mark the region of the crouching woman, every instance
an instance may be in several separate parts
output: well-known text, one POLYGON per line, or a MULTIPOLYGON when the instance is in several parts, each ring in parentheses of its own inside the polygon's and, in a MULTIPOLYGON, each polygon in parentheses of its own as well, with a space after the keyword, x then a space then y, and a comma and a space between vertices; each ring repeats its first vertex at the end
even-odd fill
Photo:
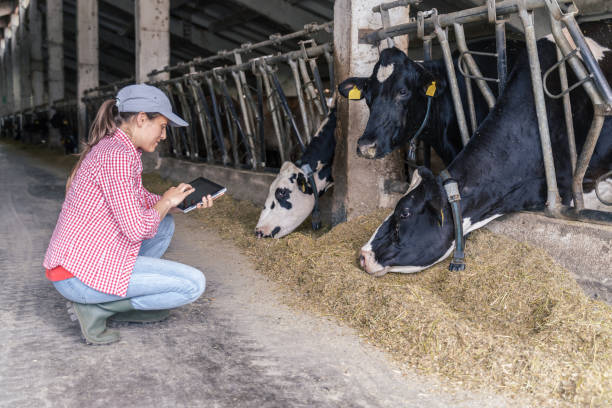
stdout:
MULTIPOLYGON (((199 270, 181 263, 160 259, 168 247, 174 232, 174 221, 170 214, 193 190, 190 185, 183 183, 169 189, 161 196, 149 192, 143 187, 141 177, 142 168, 141 157, 142 151, 153 152, 160 141, 166 138, 166 126, 188 126, 186 122, 172 112, 170 101, 162 91, 149 85, 140 84, 128 86, 120 90, 116 99, 103 102, 91 127, 89 137, 67 182, 65 200, 43 262, 47 276, 60 293, 72 302, 69 311, 75 314, 86 342, 92 344, 107 344, 120 340, 118 331, 106 328, 108 318, 121 321, 144 322, 162 321, 170 314, 168 310, 195 301, 205 290, 205 278, 199 270)), ((209 195, 198 204, 200 208, 213 206, 209 195)))

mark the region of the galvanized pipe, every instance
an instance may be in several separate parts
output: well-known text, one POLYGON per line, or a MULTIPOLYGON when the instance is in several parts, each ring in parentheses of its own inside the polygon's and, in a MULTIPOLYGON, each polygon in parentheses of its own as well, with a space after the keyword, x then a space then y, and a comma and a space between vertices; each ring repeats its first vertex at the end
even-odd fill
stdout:
POLYGON ((519 16, 523 25, 530 67, 532 84, 540 137, 547 185, 547 210, 550 215, 558 215, 560 211, 560 199, 557 184, 549 130, 547 116, 541 73, 532 14, 526 10, 525 0, 518 0, 519 12, 519 16))
MULTIPOLYGON (((472 74, 477 77, 483 77, 483 76, 471 54, 469 52, 466 41, 465 34, 463 27, 461 24, 456 23, 453 25, 454 29, 456 42, 457 46, 464 56, 464 61, 466 62, 467 66, 472 74)), ((484 98, 489 108, 492 109, 495 104, 495 97, 485 80, 481 79, 475 79, 476 83, 484 98)), ((470 80, 466 77, 466 83, 470 80)))
POLYGON ((229 164, 230 160, 225 144, 224 140, 224 136, 219 110, 218 104, 216 100, 215 91, 212 79, 213 78, 209 76, 205 76, 205 80, 207 84, 211 98, 212 105, 217 133, 219 137, 218 142, 220 142, 220 147, 222 151, 223 156, 222 161, 224 165, 229 164))
POLYGON ((283 140, 283 136, 281 134, 280 124, 277 115, 277 110, 269 80, 265 69, 262 64, 258 64, 258 68, 262 77, 267 98, 268 106, 269 111, 272 117, 273 125, 274 129, 277 139, 281 161, 282 162, 286 162, 286 157, 283 140))
MULTIPOLYGON (((572 174, 575 174, 577 155, 573 122, 571 103, 571 98, 569 92, 563 95, 564 112, 567 134, 572 174)), ((557 54, 557 58, 560 63, 559 70, 560 81, 562 92, 565 92, 568 88, 568 83, 567 72, 562 53, 558 46, 556 48, 557 54)))
POLYGON ((189 88, 195 105, 199 123, 203 138, 204 144, 206 151, 206 161, 209 163, 213 163, 214 159, 212 152, 212 147, 210 137, 210 129, 212 125, 212 121, 210 121, 210 115, 205 112, 201 98, 196 89, 197 85, 194 80, 190 80, 185 83, 189 88))
MULTIPOLYGON (((189 105, 186 100, 184 91, 181 83, 176 81, 175 85, 179 99, 179 104, 180 102, 182 112, 185 116, 188 123, 193 123, 193 119, 191 113, 189 105)), ((197 139, 193 126, 189 126, 189 130, 185 129, 185 132, 189 132, 190 137, 187 138, 189 142, 187 147, 190 153, 190 157, 194 160, 198 159, 199 154, 198 150, 197 139)))
POLYGON ((388 10, 399 7, 405 7, 407 6, 420 4, 423 0, 398 0, 390 2, 384 3, 373 7, 372 10, 374 12, 378 12, 384 10, 388 10))
POLYGON ((300 78, 297 64, 295 60, 291 59, 288 62, 292 72, 296 91, 297 96, 304 130, 308 144, 310 142, 312 137, 307 115, 306 110, 300 78))
POLYGON ((459 90, 450 48, 446 32, 438 23, 437 14, 437 10, 432 17, 434 21, 435 32, 442 49, 450 87, 457 120, 461 136, 462 142, 464 146, 468 144, 470 134, 467 127, 467 124, 459 90))
POLYGON ((315 58, 309 59, 309 64, 311 68, 315 82, 315 83, 323 111, 324 116, 327 116, 328 110, 327 104, 325 98, 322 82, 318 69, 317 63, 315 58))
MULTIPOLYGON (((482 21, 487 21, 489 13, 486 5, 450 13, 439 16, 439 25, 443 28, 453 25, 455 23, 463 24, 482 21)), ((365 36, 365 41, 370 44, 376 44, 384 39, 417 32, 417 22, 407 22, 409 23, 400 24, 384 29, 377 30, 365 36)), ((507 0, 496 3, 496 12, 497 16, 510 14, 518 12, 517 0, 507 0)), ((545 6, 545 0, 526 0, 525 3, 527 10, 531 10, 545 6)), ((424 29, 434 30, 434 23, 429 19, 424 21, 424 29)), ((573 0, 561 0, 562 3, 571 3, 573 0)))
POLYGON ((592 123, 583 146, 581 154, 577 162, 572 185, 572 189, 574 201, 574 206, 577 211, 581 211, 584 207, 584 203, 582 185, 583 180, 591 158, 595 148, 603 126, 605 118, 604 111, 602 105, 594 106, 594 114, 592 123))
POLYGON ((473 92, 471 81, 470 77, 464 76, 464 78, 466 89, 468 105, 468 109, 470 117, 470 121, 472 133, 474 133, 478 125, 477 120, 474 101, 473 92))
POLYGON ((507 59, 506 38, 505 21, 501 20, 495 23, 496 42, 497 60, 498 84, 498 96, 502 94, 506 84, 507 80, 507 59))
POLYGON ((310 78, 306 64, 304 58, 298 58, 299 67, 309 98, 314 104, 317 110, 319 115, 324 115, 324 111, 320 101, 318 98, 317 92, 314 87, 313 82, 310 78))

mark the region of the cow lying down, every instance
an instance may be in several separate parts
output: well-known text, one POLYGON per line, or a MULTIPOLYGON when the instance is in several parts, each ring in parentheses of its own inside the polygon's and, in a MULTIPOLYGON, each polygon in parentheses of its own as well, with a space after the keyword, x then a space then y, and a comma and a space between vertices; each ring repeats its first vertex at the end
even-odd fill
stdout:
MULTIPOLYGON (((547 189, 534 102, 531 85, 528 56, 524 51, 510 74, 506 88, 493 109, 479 127, 466 146, 446 169, 458 183, 463 214, 463 235, 483 226, 503 214, 524 210, 542 210, 546 205, 547 189)), ((455 241, 452 212, 441 179, 421 166, 414 174, 409 188, 394 210, 374 233, 368 243, 361 248, 360 265, 370 274, 381 276, 388 272, 410 273, 420 271, 448 257, 453 250, 455 241)), ((562 202, 567 205, 571 200, 571 172, 562 102, 558 99, 547 99, 546 104, 558 186, 562 202)), ((607 117, 585 177, 592 179, 612 169, 612 118, 607 117)), ((581 87, 571 93, 577 148, 580 153, 593 116, 593 106, 581 87)), ((537 43, 543 72, 556 62, 555 45, 545 39, 537 43)), ((603 38, 598 45, 600 65, 609 82, 612 80, 612 51, 601 45, 603 38)), ((559 78, 551 76, 548 82, 554 92, 559 92, 559 78)), ((575 78, 570 78, 570 83, 575 83, 575 78)))
MULTIPOLYGON (((301 167, 291 162, 284 162, 278 175, 269 188, 269 193, 255 230, 255 235, 260 238, 280 238, 294 231, 311 213, 315 204, 314 192, 308 179, 301 167)), ((314 178, 318 194, 321 195, 334 184, 331 173, 334 152, 336 144, 334 134, 336 126, 336 109, 332 108, 328 116, 322 123, 308 147, 301 157, 301 165, 308 164, 314 173, 314 178)))

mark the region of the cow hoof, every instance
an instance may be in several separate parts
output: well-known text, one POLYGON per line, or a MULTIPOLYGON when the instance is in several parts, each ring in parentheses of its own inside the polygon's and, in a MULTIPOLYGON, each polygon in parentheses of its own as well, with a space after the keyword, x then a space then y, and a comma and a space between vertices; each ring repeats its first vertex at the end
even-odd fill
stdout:
POLYGON ((449 266, 449 271, 461 271, 465 270, 466 265, 462 262, 459 263, 451 262, 449 266))

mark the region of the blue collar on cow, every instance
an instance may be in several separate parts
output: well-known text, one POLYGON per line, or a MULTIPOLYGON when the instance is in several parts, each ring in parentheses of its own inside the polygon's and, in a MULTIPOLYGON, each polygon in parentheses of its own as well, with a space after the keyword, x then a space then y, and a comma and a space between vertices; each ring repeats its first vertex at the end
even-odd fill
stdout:
POLYGON ((450 174, 447 170, 443 170, 439 176, 445 189, 448 201, 451 206, 455 229, 455 249, 452 260, 449 266, 449 270, 454 271, 460 271, 465 269, 464 252, 463 222, 460 204, 461 197, 459 191, 458 184, 456 180, 452 178, 450 174))
POLYGON ((428 87, 426 92, 427 100, 427 107, 426 114, 420 127, 414 135, 409 139, 408 160, 412 162, 416 162, 416 150, 419 138, 421 134, 425 128, 429 118, 432 102, 433 97, 435 96, 436 88, 436 83, 434 80, 428 87))
POLYGON ((311 216, 312 229, 316 230, 320 229, 321 225, 321 221, 319 205, 319 196, 318 192, 314 178, 314 173, 309 163, 302 164, 300 159, 296 163, 304 173, 307 179, 311 186, 313 193, 315 202, 311 216))

